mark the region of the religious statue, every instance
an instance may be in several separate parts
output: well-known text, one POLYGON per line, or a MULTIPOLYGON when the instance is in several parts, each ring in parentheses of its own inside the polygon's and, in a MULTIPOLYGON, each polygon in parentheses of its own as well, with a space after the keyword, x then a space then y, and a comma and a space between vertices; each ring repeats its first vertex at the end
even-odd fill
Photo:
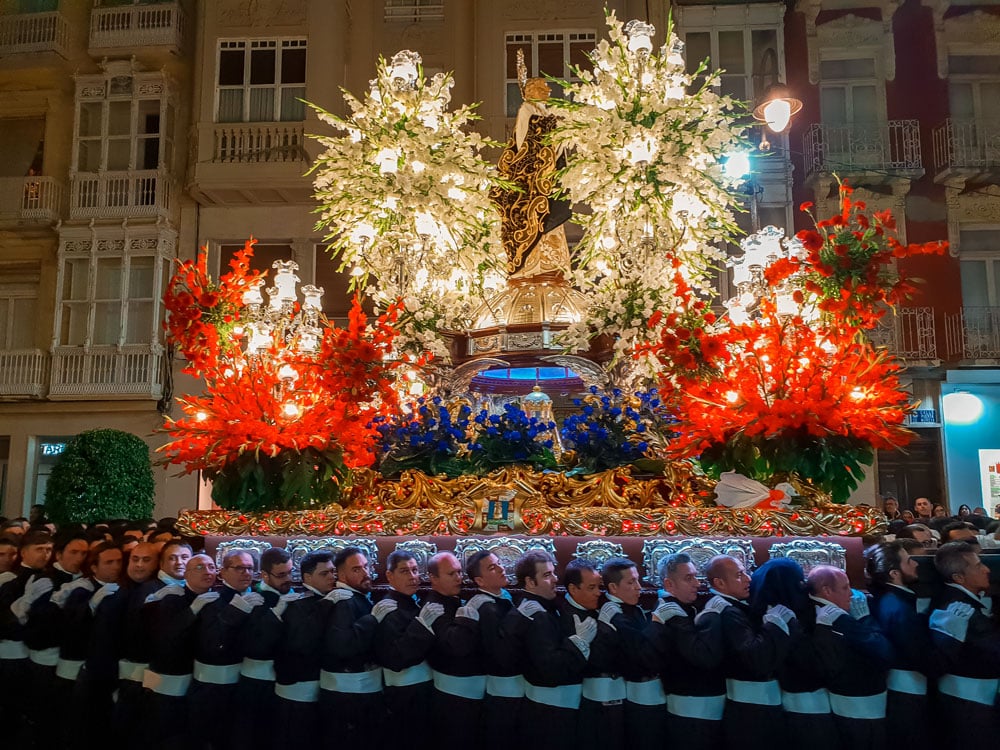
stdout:
POLYGON ((563 225, 571 215, 569 202, 552 198, 556 183, 555 176, 564 161, 561 153, 548 144, 547 136, 556 126, 556 116, 545 106, 550 94, 548 82, 542 78, 527 78, 523 55, 520 50, 517 61, 519 82, 523 100, 516 118, 514 132, 499 160, 498 169, 502 177, 518 186, 519 190, 492 189, 490 197, 499 207, 502 217, 502 240, 507 258, 507 269, 511 278, 525 278, 545 274, 563 275, 570 267, 569 251, 563 225))

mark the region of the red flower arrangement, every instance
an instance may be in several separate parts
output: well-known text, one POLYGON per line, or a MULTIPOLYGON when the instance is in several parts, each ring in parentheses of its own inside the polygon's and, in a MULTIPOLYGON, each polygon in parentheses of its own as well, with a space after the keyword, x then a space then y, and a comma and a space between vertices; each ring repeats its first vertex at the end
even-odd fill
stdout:
POLYGON ((772 289, 789 280, 796 288, 792 299, 801 306, 813 303, 823 314, 814 324, 798 316, 778 315, 774 298, 762 300, 754 320, 742 325, 716 320, 677 274, 678 309, 653 316, 650 323, 659 327, 657 342, 636 355, 653 354, 661 365, 659 389, 678 422, 668 450, 676 457, 696 459, 711 477, 732 470, 766 483, 777 475, 796 475, 811 482, 838 501, 846 500, 879 450, 906 446, 913 434, 902 425, 911 406, 909 394, 900 388, 899 366, 889 354, 874 349, 862 332, 914 291, 913 281, 897 274, 892 260, 918 254, 941 254, 948 248, 945 242, 904 245, 897 239, 894 220, 888 211, 868 215, 865 203, 852 200, 850 186, 840 183, 840 213, 797 235, 805 250, 803 257, 778 260, 765 270, 765 278, 772 289))
POLYGON ((393 372, 400 363, 391 358, 398 310, 394 305, 370 325, 357 297, 353 300, 347 328, 338 328, 321 318, 322 338, 317 354, 299 353, 276 336, 264 354, 246 357, 242 349, 241 295, 263 274, 249 271, 253 240, 234 257, 230 272, 213 285, 207 274, 204 251, 195 262, 184 263, 170 282, 165 304, 169 315, 166 325, 170 338, 190 361, 184 372, 205 378, 207 388, 202 395, 177 400, 186 416, 165 424, 172 441, 161 447, 167 462, 183 465, 186 472, 201 470, 213 483, 213 498, 223 507, 248 510, 308 508, 337 500, 347 470, 372 465, 377 434, 372 425, 374 417, 397 411, 393 372), (290 380, 287 365, 295 371, 290 380))
MULTIPOLYGON (((923 254, 945 254, 949 245, 944 241, 903 245, 898 239, 895 220, 890 211, 877 211, 868 216, 866 203, 851 199, 853 191, 849 185, 839 181, 840 212, 829 218, 815 221, 815 229, 801 230, 796 236, 806 252, 805 258, 780 259, 765 271, 765 280, 773 286, 791 277, 805 293, 795 297, 801 304, 809 294, 817 297, 817 308, 828 316, 861 328, 871 328, 888 310, 911 297, 916 288, 913 281, 893 268, 893 260, 923 254)), ((813 203, 803 203, 800 209, 812 215, 813 203)))
POLYGON ((715 369, 711 377, 677 375, 672 401, 677 434, 668 447, 678 457, 698 457, 703 468, 713 477, 731 469, 763 482, 778 474, 798 474, 830 493, 835 501, 845 501, 863 474, 862 466, 871 463, 875 449, 892 449, 907 444, 912 434, 901 425, 911 407, 908 394, 899 387, 899 366, 883 352, 876 351, 846 326, 813 327, 798 317, 779 317, 772 302, 764 301, 759 320, 710 334, 724 355, 705 361, 715 369))
POLYGON ((196 259, 182 262, 168 283, 163 302, 168 313, 165 324, 169 340, 176 344, 189 363, 185 371, 196 376, 210 371, 221 355, 231 347, 234 341, 231 334, 236 324, 244 293, 264 276, 261 272, 250 271, 250 262, 256 241, 252 236, 230 261, 230 270, 215 283, 209 275, 207 268, 207 248, 202 248, 196 259))

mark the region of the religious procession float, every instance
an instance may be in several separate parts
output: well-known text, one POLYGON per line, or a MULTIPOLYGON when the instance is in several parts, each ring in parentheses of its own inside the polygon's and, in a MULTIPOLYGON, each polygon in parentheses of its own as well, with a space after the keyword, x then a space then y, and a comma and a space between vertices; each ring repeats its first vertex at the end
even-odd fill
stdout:
POLYGON ((217 280, 209 277, 205 253, 179 266, 166 295, 168 335, 205 391, 178 400, 184 416, 168 422, 164 459, 210 479, 216 510, 186 513, 180 523, 191 534, 251 537, 436 537, 601 538, 855 536, 883 531, 884 518, 877 509, 845 504, 879 449, 898 449, 911 439, 903 424, 911 405, 892 355, 872 345, 868 332, 914 290, 894 267, 900 257, 946 251, 945 243, 902 244, 889 212, 872 212, 839 183, 839 210, 831 216, 812 216, 814 227, 789 238, 773 226, 741 239, 735 220, 742 177, 729 168, 732 154, 749 149, 750 113, 718 91, 718 72, 686 67, 682 42, 668 29, 664 46, 654 51, 652 26, 608 16, 608 33, 555 99, 546 80, 519 75, 523 102, 506 145, 474 132, 474 107, 450 108, 451 75, 425 77, 418 54, 406 50, 380 62, 363 99, 346 94, 347 115, 318 114, 337 134, 319 137, 324 150, 312 168, 320 223, 355 295, 346 327, 335 325, 321 313, 321 288, 298 285, 295 263, 276 262, 270 274, 251 270, 252 239, 217 280), (714 279, 729 273, 737 294, 718 300, 714 279), (583 231, 572 249, 566 239, 567 221, 583 231))

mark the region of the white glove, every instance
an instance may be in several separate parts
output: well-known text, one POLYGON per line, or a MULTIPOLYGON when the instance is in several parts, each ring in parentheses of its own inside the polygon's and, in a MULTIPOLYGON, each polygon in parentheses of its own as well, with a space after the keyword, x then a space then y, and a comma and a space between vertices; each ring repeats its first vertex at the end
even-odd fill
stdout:
POLYGON ((273 607, 271 609, 274 615, 281 621, 289 603, 300 599, 303 595, 297 592, 290 592, 290 593, 280 596, 278 603, 273 607))
POLYGON ((718 595, 713 595, 706 603, 704 607, 695 617, 695 624, 704 616, 711 613, 720 614, 725 609, 732 605, 729 601, 723 597, 718 595))
POLYGON ((416 619, 429 631, 433 634, 433 623, 444 614, 444 606, 433 602, 429 602, 422 607, 416 619))
POLYGON ((252 592, 243 595, 235 594, 230 601, 229 604, 240 611, 246 614, 250 614, 254 607, 262 605, 264 602, 263 596, 258 593, 252 592))
POLYGON ((817 624, 823 625, 828 627, 832 627, 835 621, 841 617, 849 614, 839 607, 831 604, 827 604, 817 609, 816 616, 816 620, 817 624))
POLYGON ((485 594, 476 594, 464 605, 471 608, 478 612, 479 608, 484 605, 493 601, 493 598, 485 594))
POLYGON ((10 571, 6 571, 8 572, 0 573, 0 587, 11 581, 17 578, 15 573, 10 571))
POLYGON ((119 590, 119 583, 108 583, 101 586, 90 599, 89 604, 92 613, 96 611, 101 602, 107 597, 115 593, 119 590))
POLYGON ((353 592, 342 588, 333 588, 324 598, 325 600, 335 604, 342 601, 347 601, 353 597, 353 592))
POLYGON ((455 616, 464 618, 478 622, 479 620, 479 611, 470 603, 458 608, 455 616))
POLYGON ((148 596, 144 603, 147 604, 154 602, 161 601, 169 596, 182 595, 184 594, 184 587, 175 585, 165 586, 148 596))
POLYGON ((789 633, 789 624, 795 617, 794 612, 784 605, 778 604, 769 606, 762 618, 762 622, 773 624, 780 628, 787 636, 789 633))
POLYGON ((264 604, 265 602, 263 595, 257 592, 252 591, 243 595, 242 594, 244 600, 251 605, 251 607, 255 608, 264 604))
POLYGON ((653 613, 652 617, 654 621, 663 624, 675 617, 688 617, 687 613, 677 602, 668 602, 660 600, 659 606, 653 613))
POLYGON ((588 616, 581 618, 577 615, 573 615, 575 631, 575 635, 583 640, 589 645, 596 637, 598 629, 596 619, 588 616))
POLYGON ((532 599, 526 599, 521 602, 517 608, 517 611, 526 618, 531 619, 536 614, 544 611, 544 607, 538 602, 532 599))
POLYGON ((849 613, 853 619, 859 620, 870 615, 870 610, 867 598, 863 591, 856 590, 852 590, 849 613))
POLYGON ((29 611, 33 603, 47 593, 52 591, 54 587, 53 581, 48 578, 37 578, 33 577, 26 586, 23 595, 11 604, 11 611, 18 619, 21 624, 25 624, 27 622, 29 611))
POLYGON ((391 612, 397 610, 398 604, 393 598, 385 598, 374 604, 371 613, 379 623, 391 612))
POLYGON ((61 587, 52 595, 51 600, 58 608, 63 609, 72 592, 81 589, 89 591, 94 591, 94 585, 88 578, 82 578, 66 583, 61 587))
MULTIPOLYGON (((218 592, 210 591, 196 596, 189 606, 193 614, 197 615, 204 606, 219 599, 220 595, 218 592)), ((233 599, 237 598, 235 595, 233 599)))
POLYGON ((969 623, 975 611, 971 605, 963 602, 953 602, 944 610, 934 610, 930 616, 929 621, 930 629, 941 633, 961 643, 965 642, 969 623))
POLYGON ((585 659, 589 659, 590 651, 590 645, 596 636, 597 630, 597 621, 595 618, 585 617, 581 620, 578 616, 574 615, 574 622, 576 633, 568 638, 579 650, 585 659))
POLYGON ((609 601, 603 605, 599 613, 598 620, 612 628, 613 630, 617 630, 612 623, 613 618, 618 615, 622 614, 622 608, 618 603, 609 601))

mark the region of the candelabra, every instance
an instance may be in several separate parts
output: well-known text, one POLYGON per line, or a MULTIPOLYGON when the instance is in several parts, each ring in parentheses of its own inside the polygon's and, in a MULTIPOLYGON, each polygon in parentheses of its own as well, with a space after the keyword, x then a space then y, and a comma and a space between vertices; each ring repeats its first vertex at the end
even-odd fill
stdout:
POLYGON ((767 282, 764 273, 765 268, 781 258, 798 259, 804 257, 805 253, 800 241, 794 238, 787 238, 783 230, 774 226, 769 226, 747 237, 741 242, 742 256, 728 259, 726 266, 732 270, 732 280, 737 292, 735 296, 724 303, 733 324, 740 325, 752 319, 763 298, 774 297, 778 315, 804 314, 808 317, 810 311, 803 311, 794 298, 794 286, 789 279, 773 289, 767 282))

